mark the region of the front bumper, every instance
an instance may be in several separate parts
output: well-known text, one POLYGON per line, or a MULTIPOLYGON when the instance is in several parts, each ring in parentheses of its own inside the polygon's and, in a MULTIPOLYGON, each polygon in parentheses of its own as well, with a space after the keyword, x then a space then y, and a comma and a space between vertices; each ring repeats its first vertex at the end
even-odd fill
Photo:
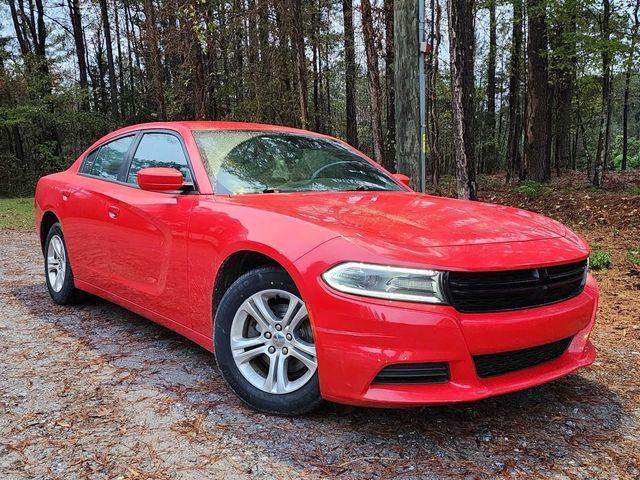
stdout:
POLYGON ((365 406, 391 407, 466 402, 533 387, 564 376, 593 362, 597 351, 588 338, 595 321, 598 298, 598 289, 595 281, 590 275, 585 290, 578 296, 561 303, 512 312, 464 314, 449 306, 420 304, 364 298, 335 292, 321 281, 304 293, 314 327, 321 394, 325 399, 341 403, 365 406), (572 336, 572 342, 561 356, 536 366, 488 378, 478 378, 472 356, 524 349, 553 342, 572 336), (447 361, 450 371, 449 382, 439 384, 373 384, 373 379, 385 366, 402 363, 423 363, 447 361))

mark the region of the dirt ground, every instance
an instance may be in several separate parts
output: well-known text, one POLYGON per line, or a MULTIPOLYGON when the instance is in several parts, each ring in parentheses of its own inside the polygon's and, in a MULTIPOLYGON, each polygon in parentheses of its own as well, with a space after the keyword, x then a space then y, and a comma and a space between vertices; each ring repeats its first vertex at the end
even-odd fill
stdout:
POLYGON ((592 191, 570 181, 539 197, 529 198, 501 187, 500 179, 488 179, 482 199, 541 211, 566 223, 613 255, 613 268, 596 275, 603 290, 599 318, 593 337, 600 354, 593 366, 545 386, 471 404, 407 410, 358 409, 328 405, 312 415, 294 419, 265 416, 247 409, 225 386, 208 352, 160 326, 96 298, 81 307, 64 308, 53 305, 46 292, 37 240, 33 233, 0 230, 0 478, 182 479, 211 478, 463 478, 512 477, 580 479, 603 478, 640 478, 640 268, 625 257, 627 249, 640 247, 640 195, 592 191))

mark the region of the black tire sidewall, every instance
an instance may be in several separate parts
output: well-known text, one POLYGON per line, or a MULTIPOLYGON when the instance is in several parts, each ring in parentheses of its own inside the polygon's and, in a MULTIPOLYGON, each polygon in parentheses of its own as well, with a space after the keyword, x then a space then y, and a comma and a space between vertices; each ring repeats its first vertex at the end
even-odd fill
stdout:
POLYGON ((50 295, 54 302, 60 305, 68 305, 78 302, 78 292, 75 287, 73 274, 65 241, 60 223, 54 223, 48 231, 44 247, 44 265, 46 284, 50 295), (57 293, 51 286, 48 273, 47 256, 48 250, 51 239, 56 235, 60 237, 65 251, 65 276, 62 288, 57 293))
POLYGON ((301 298, 300 294, 294 282, 284 270, 278 267, 261 267, 244 274, 234 282, 224 295, 215 314, 214 329, 214 352, 220 372, 225 380, 236 394, 246 403, 255 409, 267 413, 283 415, 298 415, 309 411, 317 407, 321 402, 318 375, 317 369, 312 378, 302 387, 294 392, 283 394, 273 394, 262 391, 246 380, 236 365, 232 355, 230 343, 230 330, 233 319, 237 311, 245 300, 252 295, 265 289, 281 289, 296 295, 301 298))

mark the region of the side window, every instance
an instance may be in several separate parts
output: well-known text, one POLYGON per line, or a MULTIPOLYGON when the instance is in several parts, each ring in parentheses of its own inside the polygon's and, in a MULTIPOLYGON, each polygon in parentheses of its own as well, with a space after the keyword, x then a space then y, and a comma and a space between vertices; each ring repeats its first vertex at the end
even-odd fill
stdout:
POLYGON ((117 180, 119 170, 125 159, 126 154, 135 136, 127 136, 110 142, 105 144, 100 148, 97 156, 91 168, 91 175, 110 180, 117 180))
POLYGON ((99 150, 99 147, 88 154, 83 161, 83 162, 80 169, 80 173, 90 174, 91 168, 99 150))
POLYGON ((185 182, 191 182, 193 181, 183 149, 179 140, 176 136, 168 134, 158 133, 148 133, 143 135, 132 160, 126 183, 137 184, 137 172, 143 168, 158 167, 174 168, 182 172, 185 182))

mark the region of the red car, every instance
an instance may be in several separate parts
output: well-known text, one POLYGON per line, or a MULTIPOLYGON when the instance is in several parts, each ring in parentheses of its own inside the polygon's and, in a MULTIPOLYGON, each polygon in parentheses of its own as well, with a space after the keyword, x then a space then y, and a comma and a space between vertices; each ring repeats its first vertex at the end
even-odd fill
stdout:
POLYGON ((588 246, 583 239, 557 222, 536 214, 508 207, 432 196, 411 191, 404 176, 391 174, 353 148, 336 139, 306 131, 258 124, 207 122, 167 122, 132 126, 111 133, 94 144, 66 171, 41 178, 36 191, 36 219, 44 255, 47 287, 56 304, 72 304, 89 291, 180 333, 215 354, 222 376, 242 400, 260 411, 295 415, 310 410, 323 399, 354 405, 393 407, 470 401, 531 387, 563 376, 594 361, 596 351, 589 338, 596 316, 599 289, 588 271, 588 246))

